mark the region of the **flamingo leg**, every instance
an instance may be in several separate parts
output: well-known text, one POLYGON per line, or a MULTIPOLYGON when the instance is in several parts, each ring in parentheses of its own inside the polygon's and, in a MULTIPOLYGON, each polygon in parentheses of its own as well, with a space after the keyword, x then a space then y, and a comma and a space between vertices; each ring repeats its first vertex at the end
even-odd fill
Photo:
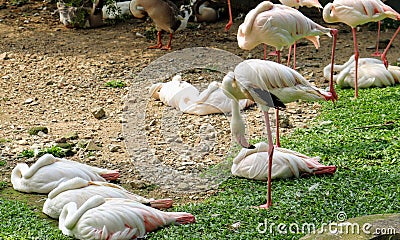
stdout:
POLYGON ((291 54, 293 45, 292 44, 289 48, 288 53, 287 61, 287 65, 289 68, 291 58, 291 54))
POLYGON ((157 36, 157 45, 147 47, 149 48, 147 49, 158 49, 162 48, 161 35, 161 31, 158 31, 157 36))
POLYGON ((388 44, 381 56, 381 58, 383 62, 387 69, 388 65, 388 62, 386 58, 386 55, 392 43, 400 31, 400 27, 398 27, 398 28, 388 44))
POLYGON ((161 47, 162 50, 171 50, 171 44, 173 36, 172 32, 171 34, 170 32, 169 39, 167 46, 161 47))
POLYGON ((268 209, 272 204, 271 185, 271 180, 272 172, 271 174, 272 168, 272 161, 273 157, 274 147, 272 140, 272 134, 271 129, 269 116, 267 111, 263 111, 266 124, 267 133, 268 143, 268 157, 269 155, 268 162, 268 180, 267 184, 268 186, 267 199, 267 203, 260 206, 260 208, 268 209))
POLYGON ((267 51, 266 53, 267 49, 267 45, 265 44, 263 45, 264 49, 264 60, 266 60, 267 56, 267 51))
POLYGON ((225 31, 228 31, 231 27, 233 23, 233 19, 232 14, 231 4, 230 0, 227 0, 228 7, 229 17, 229 21, 225 27, 225 31))
POLYGON ((279 147, 280 147, 280 143, 279 130, 279 110, 277 109, 275 110, 276 120, 276 146, 279 147))
MULTIPOLYGON (((334 65, 335 53, 337 38, 338 29, 332 29, 331 32, 333 39, 331 57, 331 66, 335 66, 334 65)), ((329 90, 333 97, 333 99, 332 101, 339 99, 338 98, 337 94, 334 88, 334 82, 333 78, 334 74, 334 70, 333 67, 331 67, 330 77, 329 90)))
MULTIPOLYGON (((354 45, 355 64, 355 77, 354 81, 355 89, 355 98, 359 97, 358 96, 358 67, 359 51, 356 36, 356 29, 354 28, 352 28, 353 37, 354 45)), ((333 66, 332 64, 331 66, 333 66)))
POLYGON ((381 21, 378 21, 378 31, 377 36, 376 47, 376 51, 371 55, 374 56, 381 56, 381 53, 379 53, 379 47, 380 33, 381 25, 381 21))
POLYGON ((293 69, 296 69, 296 42, 295 41, 293 47, 294 45, 293 57, 293 62, 294 60, 293 65, 293 69))

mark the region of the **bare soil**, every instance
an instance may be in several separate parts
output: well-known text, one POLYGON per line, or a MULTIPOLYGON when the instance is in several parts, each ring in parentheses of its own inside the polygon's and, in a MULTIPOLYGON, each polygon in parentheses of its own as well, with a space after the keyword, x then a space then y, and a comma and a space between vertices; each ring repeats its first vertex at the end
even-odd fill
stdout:
MULTIPOLYGON (((155 36, 152 22, 134 19, 93 29, 67 29, 60 23, 55 4, 44 1, 30 1, 20 4, 14 1, 0 0, 0 158, 5 164, 0 166, 0 181, 10 182, 10 173, 17 162, 24 161, 31 163, 35 160, 19 157, 22 151, 28 149, 49 147, 70 133, 78 133, 78 139, 72 141, 77 145, 92 142, 100 149, 96 151, 86 151, 82 147, 70 159, 105 168, 119 169, 121 173, 120 183, 132 190, 142 187, 137 184, 139 180, 145 183, 145 179, 139 179, 130 160, 132 154, 127 151, 122 125, 126 121, 123 114, 126 104, 126 97, 136 76, 150 63, 169 52, 160 50, 146 49, 156 41, 142 37, 147 34, 155 36), (27 131, 34 126, 44 126, 49 129, 49 133, 31 137, 27 131), (106 83, 114 80, 126 82, 127 86, 120 88, 106 87, 106 83), (96 119, 91 112, 100 106, 107 113, 104 118, 96 119)), ((243 58, 262 58, 263 53, 262 45, 251 51, 244 51, 236 45, 236 31, 242 20, 236 20, 230 31, 224 32, 225 20, 219 22, 212 24, 189 23, 189 28, 174 35, 171 51, 196 47, 206 47, 222 49, 243 58)), ((208 117, 186 116, 180 124, 183 141, 196 143, 196 134, 202 121, 218 122, 219 140, 213 150, 193 159, 194 168, 199 168, 217 163, 226 156, 231 140, 228 121, 225 116, 213 115, 208 117)), ((328 82, 323 76, 323 68, 330 62, 331 50, 331 38, 322 35, 320 49, 316 50, 312 44, 306 41, 299 41, 297 51, 297 70, 319 87, 326 88, 328 82)), ((283 134, 290 132, 296 127, 307 127, 308 121, 316 116, 319 108, 318 104, 293 103, 282 115, 286 123, 282 129, 283 134)), ((307 10, 313 20, 325 26, 340 29, 335 61, 340 64, 346 62, 353 52, 353 43, 350 27, 343 25, 328 25, 323 22, 317 10, 307 10)), ((158 158, 175 168, 182 166, 179 161, 188 161, 170 153, 158 143, 157 130, 143 127, 143 131, 148 131, 149 146, 158 158)), ((200 71, 185 74, 185 79, 203 90, 209 82, 222 79, 222 73, 200 71)), ((375 45, 376 32, 361 26, 358 36, 361 57, 369 57, 373 50, 367 48, 375 45)), ((254 107, 246 111, 249 116, 249 135, 254 138, 265 129, 258 109, 254 107)), ((163 103, 149 99, 148 108, 137 111, 146 111, 149 123, 157 117, 157 112, 163 111, 163 103)), ((389 63, 395 63, 399 55, 400 42, 397 38, 388 56, 389 63)), ((173 197, 191 200, 203 197, 208 193, 185 196, 174 193, 173 197)), ((146 189, 148 196, 161 195, 171 197, 168 192, 146 189)), ((394 28, 382 32, 382 39, 389 39, 394 32, 394 28)), ((147 95, 149 85, 142 85, 140 90, 147 95)), ((167 33, 162 40, 167 41, 167 33)), ((268 60, 276 60, 271 55, 268 60)))

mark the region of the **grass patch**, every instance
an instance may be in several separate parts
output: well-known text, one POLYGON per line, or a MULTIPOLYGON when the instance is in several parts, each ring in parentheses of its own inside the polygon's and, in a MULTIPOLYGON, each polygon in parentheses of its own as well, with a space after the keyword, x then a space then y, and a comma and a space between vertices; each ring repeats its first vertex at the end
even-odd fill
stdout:
MULTIPOLYGON (((400 86, 387 88, 361 89, 359 99, 353 100, 354 90, 337 90, 340 97, 338 103, 323 102, 320 116, 305 129, 297 129, 292 135, 281 137, 282 146, 312 156, 320 156, 322 164, 338 166, 338 171, 332 176, 317 176, 305 178, 273 181, 273 205, 268 211, 252 208, 265 203, 267 187, 265 182, 249 180, 235 177, 231 177, 220 186, 220 192, 201 203, 192 203, 174 207, 172 211, 186 211, 196 215, 196 224, 173 226, 148 234, 148 239, 297 239, 306 234, 300 231, 296 233, 290 232, 288 228, 278 230, 277 224, 288 226, 295 224, 300 227, 304 224, 313 224, 318 228, 323 224, 336 222, 338 212, 345 212, 348 218, 370 214, 387 213, 396 213, 400 211, 400 186, 397 181, 400 177, 400 128, 399 124, 400 108, 397 103, 400 98, 400 86)), ((7 211, 0 222, 10 233, 16 231, 38 237, 41 231, 49 231, 47 237, 58 234, 57 230, 51 230, 53 225, 49 223, 40 224, 35 222, 26 223, 36 218, 36 212, 30 212, 18 221, 11 217, 8 208, 15 209, 25 211, 26 206, 22 206, 15 202, 8 203, 8 207, 0 207, 1 211, 7 211), (34 227, 35 235, 30 232, 34 227)))
POLYGON ((104 85, 107 87, 117 88, 121 88, 126 87, 126 83, 120 80, 112 80, 108 82, 104 85))

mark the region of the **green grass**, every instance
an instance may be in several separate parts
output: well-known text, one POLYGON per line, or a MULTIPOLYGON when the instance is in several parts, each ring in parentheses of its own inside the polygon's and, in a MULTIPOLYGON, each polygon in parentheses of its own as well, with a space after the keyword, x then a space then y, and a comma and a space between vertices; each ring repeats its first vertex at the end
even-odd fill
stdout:
MULTIPOLYGON (((192 224, 165 228, 149 234, 148 239, 297 239, 305 234, 300 233, 292 233, 286 229, 287 233, 277 231, 277 225, 285 226, 294 225, 313 224, 317 227, 337 220, 337 214, 342 211, 350 218, 369 214, 388 213, 396 213, 400 211, 400 186, 397 181, 400 177, 400 128, 399 124, 400 110, 398 103, 400 99, 400 86, 386 88, 378 88, 361 90, 359 99, 353 100, 354 90, 338 90, 340 100, 334 104, 327 102, 322 103, 321 115, 305 129, 298 129, 292 134, 281 138, 282 146, 312 156, 320 156, 322 164, 338 166, 337 172, 332 176, 321 176, 273 181, 273 206, 268 210, 262 210, 251 207, 265 203, 267 187, 265 182, 255 181, 239 178, 231 177, 220 186, 220 192, 202 202, 176 206, 172 211, 186 211, 196 215, 196 223, 192 224), (231 226, 236 223, 241 223, 237 229, 231 226), (265 222, 267 227, 266 232, 258 232, 264 230, 265 222)), ((52 224, 21 224, 10 217, 8 208, 15 209, 26 209, 14 201, 4 207, 0 203, 1 215, 6 211, 5 223, 1 222, 10 233, 12 228, 24 235, 27 231, 36 233, 51 228, 52 224)), ((33 211, 19 221, 29 221, 37 216, 33 211)))
POLYGON ((107 87, 116 88, 122 88, 126 86, 126 83, 122 81, 118 80, 112 80, 108 82, 104 85, 107 87))

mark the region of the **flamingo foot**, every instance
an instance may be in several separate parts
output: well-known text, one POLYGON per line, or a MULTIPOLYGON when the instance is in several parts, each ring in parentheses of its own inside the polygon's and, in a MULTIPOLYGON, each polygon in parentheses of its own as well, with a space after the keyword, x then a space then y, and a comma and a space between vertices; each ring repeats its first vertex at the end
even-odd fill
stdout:
POLYGON ((160 209, 164 209, 169 208, 172 206, 173 202, 173 200, 171 199, 159 199, 155 200, 151 200, 150 202, 150 206, 154 208, 160 209))
POLYGON ((233 23, 233 21, 229 21, 226 25, 225 27, 225 31, 229 31, 233 23))
POLYGON ((388 62, 385 55, 383 55, 382 53, 381 58, 386 68, 388 68, 388 62))
POLYGON ((383 54, 378 51, 375 52, 370 55, 376 57, 379 57, 383 54))
POLYGON ((163 50, 167 50, 167 51, 171 50, 171 46, 164 46, 159 49, 163 50))
POLYGON ((278 55, 278 51, 273 51, 269 53, 268 52, 268 56, 277 56, 278 55))
POLYGON ((119 174, 118 170, 114 170, 116 171, 112 171, 105 173, 99 175, 105 179, 105 180, 109 181, 113 181, 118 179, 120 175, 119 174))
POLYGON ((185 224, 194 223, 195 221, 195 217, 191 214, 186 214, 177 218, 176 219, 175 223, 179 225, 181 224, 185 224))
POLYGON ((271 208, 272 204, 271 202, 266 202, 268 203, 259 206, 259 208, 264 209, 269 209, 270 206, 271 208))

